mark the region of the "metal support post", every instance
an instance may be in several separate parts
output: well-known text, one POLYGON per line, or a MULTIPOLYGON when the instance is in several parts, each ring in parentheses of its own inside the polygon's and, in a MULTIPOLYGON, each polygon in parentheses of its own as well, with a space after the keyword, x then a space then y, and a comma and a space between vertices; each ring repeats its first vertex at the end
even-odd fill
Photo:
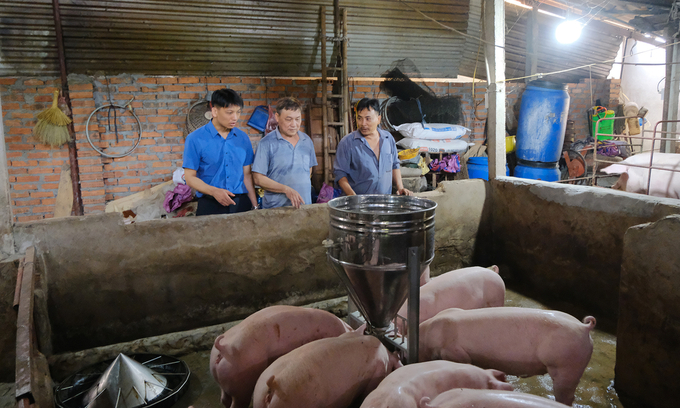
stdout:
POLYGON ((417 363, 419 358, 418 354, 419 344, 419 323, 420 295, 420 272, 419 247, 410 247, 408 250, 407 267, 409 275, 409 281, 408 320, 408 333, 407 337, 408 353, 407 360, 408 364, 417 363))

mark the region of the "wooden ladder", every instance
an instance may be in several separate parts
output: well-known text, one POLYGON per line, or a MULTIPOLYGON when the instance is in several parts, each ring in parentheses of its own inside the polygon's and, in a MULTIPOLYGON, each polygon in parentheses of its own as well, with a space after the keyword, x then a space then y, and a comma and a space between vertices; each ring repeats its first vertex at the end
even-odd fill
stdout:
POLYGON ((326 7, 322 6, 320 12, 321 65, 322 83, 322 123, 324 163, 324 182, 330 186, 333 181, 333 161, 337 146, 341 138, 350 132, 350 110, 349 87, 347 64, 347 50, 348 46, 347 29, 347 9, 339 9, 339 0, 334 0, 334 37, 326 37, 326 7), (329 66, 327 59, 327 41, 333 41, 333 55, 337 56, 333 66, 329 66), (329 73, 333 73, 336 79, 330 94, 328 83, 329 73))

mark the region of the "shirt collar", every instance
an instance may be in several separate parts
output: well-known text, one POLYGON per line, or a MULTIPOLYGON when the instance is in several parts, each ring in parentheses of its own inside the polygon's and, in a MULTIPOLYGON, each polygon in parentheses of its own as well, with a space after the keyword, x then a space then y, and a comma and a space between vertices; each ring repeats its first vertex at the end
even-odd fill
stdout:
MULTIPOLYGON (((210 120, 207 125, 207 129, 210 133, 211 136, 222 138, 222 137, 217 130, 212 122, 212 120, 210 120)), ((232 128, 227 136, 228 139, 233 133, 235 136, 234 129, 233 130, 232 128)))
MULTIPOLYGON (((378 127, 377 130, 379 134, 379 138, 382 139, 386 139, 388 136, 389 134, 390 133, 378 127)), ((360 130, 357 129, 357 130, 352 133, 354 133, 353 138, 356 139, 365 139, 365 137, 361 134, 360 130)))
MULTIPOLYGON (((275 129, 277 139, 282 140, 288 141, 282 136, 282 135, 279 130, 279 128, 277 125, 276 131, 275 129)), ((300 131, 298 131, 298 136, 301 141, 302 139, 302 132, 300 131)))

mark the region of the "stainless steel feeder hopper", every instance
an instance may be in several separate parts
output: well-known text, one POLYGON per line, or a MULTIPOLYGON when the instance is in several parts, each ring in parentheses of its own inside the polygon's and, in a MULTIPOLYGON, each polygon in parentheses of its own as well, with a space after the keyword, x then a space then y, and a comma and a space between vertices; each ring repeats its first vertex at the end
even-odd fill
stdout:
POLYGON ((329 202, 330 216, 330 230, 329 239, 324 241, 329 261, 346 286, 350 299, 355 303, 361 314, 356 313, 354 317, 367 322, 367 333, 377 336, 387 345, 408 353, 408 363, 417 362, 419 311, 419 278, 434 257, 434 231, 436 203, 430 200, 407 196, 385 195, 361 195, 336 198, 329 202), (409 296, 408 325, 408 340, 398 334, 392 321, 409 296))

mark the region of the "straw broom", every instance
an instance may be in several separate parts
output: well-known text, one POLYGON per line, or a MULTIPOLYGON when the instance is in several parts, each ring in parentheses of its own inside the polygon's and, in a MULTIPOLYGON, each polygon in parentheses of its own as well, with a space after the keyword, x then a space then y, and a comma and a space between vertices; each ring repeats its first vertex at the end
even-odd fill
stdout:
POLYGON ((33 130, 34 136, 43 143, 54 147, 58 147, 71 140, 67 126, 71 123, 71 119, 57 106, 59 90, 54 90, 53 102, 51 107, 41 112, 37 117, 38 121, 33 130))

